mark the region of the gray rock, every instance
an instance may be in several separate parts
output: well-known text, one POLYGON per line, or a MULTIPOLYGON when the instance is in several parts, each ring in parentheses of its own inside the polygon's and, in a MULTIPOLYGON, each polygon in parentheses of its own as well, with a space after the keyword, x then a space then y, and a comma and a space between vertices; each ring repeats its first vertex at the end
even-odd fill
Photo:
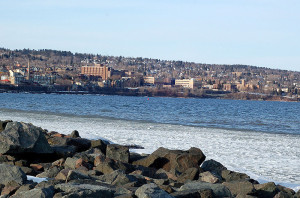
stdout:
POLYGON ((55 189, 61 191, 65 191, 63 192, 70 194, 66 197, 90 197, 90 198, 94 197, 109 198, 113 197, 113 191, 110 189, 106 187, 100 185, 82 184, 76 184, 64 183, 66 184, 61 184, 55 185, 55 189))
POLYGON ((46 188, 38 189, 40 188, 35 188, 28 191, 25 191, 14 194, 16 195, 11 196, 11 198, 52 198, 54 194, 54 189, 52 188, 46 188))
POLYGON ((126 163, 130 162, 129 161, 129 151, 128 147, 126 147, 119 145, 113 144, 109 144, 111 145, 107 145, 106 154, 107 157, 112 159, 116 160, 126 163))
POLYGON ((9 122, 6 126, 5 130, 0 133, 0 142, 2 142, 0 145, 0 153, 5 154, 16 154, 29 153, 48 154, 53 152, 45 137, 44 131, 40 128, 33 125, 21 122, 9 122))
POLYGON ((156 184, 152 183, 150 184, 146 184, 140 187, 136 190, 135 195, 139 198, 171 198, 174 196, 172 196, 165 191, 159 188, 156 184))
POLYGON ((5 185, 12 181, 14 181, 18 183, 19 184, 23 184, 27 179, 27 178, 26 174, 22 171, 20 167, 9 165, 4 164, 0 164, 0 184, 4 184, 5 185))
POLYGON ((232 195, 229 189, 223 185, 221 184, 213 184, 204 182, 196 181, 192 181, 192 182, 184 184, 184 185, 180 187, 179 191, 190 190, 200 190, 211 189, 216 197, 232 197, 232 195))

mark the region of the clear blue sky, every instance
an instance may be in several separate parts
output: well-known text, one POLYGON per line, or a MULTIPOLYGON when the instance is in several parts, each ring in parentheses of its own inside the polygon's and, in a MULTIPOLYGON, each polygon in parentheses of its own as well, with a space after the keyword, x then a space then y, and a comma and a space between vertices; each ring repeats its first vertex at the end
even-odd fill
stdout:
POLYGON ((157 58, 161 59, 191 61, 199 63, 243 64, 274 68, 300 71, 300 0, 150 0, 109 0, 105 1, 95 0, 4 0, 0 2, 0 47, 15 49, 29 48, 34 49, 53 49, 77 52, 95 53, 107 55, 157 58))

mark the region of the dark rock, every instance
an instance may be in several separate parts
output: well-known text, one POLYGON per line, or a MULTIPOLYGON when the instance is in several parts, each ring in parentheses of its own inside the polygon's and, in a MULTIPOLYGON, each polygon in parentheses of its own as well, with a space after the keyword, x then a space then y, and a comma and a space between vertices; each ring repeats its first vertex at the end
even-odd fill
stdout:
POLYGON ((216 197, 232 197, 230 190, 228 188, 221 184, 213 184, 204 182, 196 181, 192 181, 192 182, 184 184, 184 185, 180 187, 179 191, 190 190, 204 190, 211 189, 216 197))
POLYGON ((213 173, 221 177, 222 173, 223 170, 227 170, 227 168, 220 163, 212 159, 206 161, 204 161, 201 167, 203 170, 204 171, 208 171, 213 173))
POLYGON ((227 187, 231 192, 233 196, 242 195, 240 196, 250 195, 254 195, 256 191, 253 184, 248 181, 235 181, 233 182, 224 182, 223 185, 227 187))
POLYGON ((254 185, 254 186, 257 191, 256 196, 268 198, 271 197, 273 198, 279 191, 279 190, 275 184, 274 182, 267 182, 269 183, 259 184, 254 185))
POLYGON ((86 139, 82 138, 73 138, 63 137, 53 136, 48 139, 49 144, 53 146, 74 146, 76 148, 76 152, 80 152, 88 150, 91 146, 91 140, 86 139))
POLYGON ((165 191, 161 189, 155 184, 151 183, 152 184, 146 184, 140 187, 136 190, 135 195, 139 198, 162 198, 162 197, 166 198, 170 198, 174 197, 170 195, 165 191))
POLYGON ((0 121, 0 132, 2 132, 5 128, 8 122, 12 122, 12 120, 7 120, 3 121, 0 121))
POLYGON ((199 180, 204 182, 213 183, 219 183, 221 179, 212 173, 208 171, 204 172, 199 174, 199 180))
POLYGON ((181 174, 178 178, 177 181, 180 182, 184 183, 187 180, 194 180, 198 179, 199 175, 199 168, 190 168, 188 169, 181 174))
POLYGON ((150 155, 144 155, 132 152, 130 152, 130 157, 129 162, 132 163, 132 162, 140 160, 150 155))
POLYGON ((156 171, 154 178, 159 179, 170 179, 176 181, 178 179, 176 175, 167 171, 164 170, 164 169, 160 169, 156 171))
POLYGON ((77 148, 74 146, 52 146, 53 151, 57 158, 62 158, 73 157, 71 156, 75 155, 77 148))
POLYGON ((66 197, 73 197, 77 198, 84 197, 94 197, 109 198, 113 197, 113 191, 110 189, 104 186, 99 185, 83 184, 78 184, 64 183, 66 184, 61 184, 55 185, 55 189, 61 191, 62 191, 68 194, 66 197))
POLYGON ((0 142, 2 142, 0 145, 0 153, 5 154, 16 154, 29 153, 46 154, 53 153, 53 152, 45 137, 44 130, 31 124, 27 124, 22 122, 9 122, 6 126, 5 130, 0 133, 0 142))
POLYGON ((79 132, 76 130, 74 130, 70 135, 71 138, 80 138, 79 132))
POLYGON ((91 146, 92 148, 96 148, 100 149, 103 154, 106 155, 107 144, 108 146, 107 142, 104 141, 100 139, 98 140, 91 140, 91 146))
POLYGON ((138 174, 152 178, 154 178, 157 171, 156 169, 142 166, 135 166, 134 169, 135 171, 131 173, 134 174, 138 174))
POLYGON ((228 170, 223 170, 221 174, 223 180, 227 181, 225 182, 238 181, 242 181, 246 180, 249 181, 250 179, 250 178, 247 174, 241 173, 236 172, 228 170))
POLYGON ((126 163, 130 162, 129 161, 129 151, 128 147, 126 147, 119 145, 113 144, 109 144, 111 145, 107 145, 106 154, 107 157, 112 159, 116 160, 126 163))
POLYGON ((35 189, 31 189, 31 190, 18 193, 12 196, 12 198, 52 198, 54 194, 54 189, 52 188, 43 188, 41 189, 37 188, 33 188, 35 189))
POLYGON ((0 184, 4 184, 5 185, 12 181, 14 181, 18 183, 19 184, 23 184, 27 179, 27 178, 26 174, 22 171, 20 167, 9 165, 4 164, 0 164, 0 184))
POLYGON ((180 191, 172 193, 171 194, 173 197, 178 198, 214 198, 214 196, 212 190, 208 189, 203 189, 205 190, 188 190, 180 191))
POLYGON ((36 177, 45 178, 52 178, 56 177, 56 176, 61 170, 61 168, 56 166, 55 166, 53 167, 52 167, 41 173, 37 175, 36 176, 36 177))

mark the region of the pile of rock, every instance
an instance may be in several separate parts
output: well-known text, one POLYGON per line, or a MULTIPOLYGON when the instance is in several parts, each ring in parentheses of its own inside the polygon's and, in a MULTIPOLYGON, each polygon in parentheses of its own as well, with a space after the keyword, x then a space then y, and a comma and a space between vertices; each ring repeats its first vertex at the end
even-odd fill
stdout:
POLYGON ((55 132, 49 132, 31 124, 8 121, 0 121, 0 187, 1 197, 26 197, 30 198, 37 197, 71 198, 76 197, 114 197, 125 198, 136 197, 140 198, 155 197, 172 197, 183 198, 190 197, 194 198, 227 197, 272 197, 280 198, 291 197, 300 198, 300 192, 296 193, 291 189, 271 183, 260 184, 245 174, 231 171, 218 162, 211 160, 205 161, 205 156, 199 148, 191 148, 187 151, 166 149, 161 147, 149 155, 145 155, 129 152, 129 146, 116 145, 102 140, 91 140, 80 138, 78 131, 74 131, 69 135, 65 135, 55 132), (31 175, 42 178, 47 178, 47 181, 37 183, 27 179, 26 175, 31 175))

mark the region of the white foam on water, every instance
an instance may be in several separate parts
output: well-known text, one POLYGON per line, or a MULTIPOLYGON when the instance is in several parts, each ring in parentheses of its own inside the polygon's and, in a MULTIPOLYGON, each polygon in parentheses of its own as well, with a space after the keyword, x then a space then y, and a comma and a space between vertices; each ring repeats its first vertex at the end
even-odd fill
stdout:
POLYGON ((201 149, 207 157, 207 159, 213 159, 220 162, 230 170, 247 173, 253 178, 261 182, 274 181, 279 184, 295 189, 300 189, 300 151, 299 147, 300 143, 300 135, 263 133, 247 131, 239 131, 220 129, 193 127, 178 125, 164 124, 160 124, 112 119, 85 117, 68 116, 28 112, 0 111, 0 120, 11 119, 15 121, 19 121, 30 122, 37 126, 69 135, 74 130, 78 130, 82 137, 92 139, 104 138, 113 142, 120 144, 137 144, 146 148, 141 150, 137 149, 133 151, 144 153, 150 153, 160 147, 165 147, 171 149, 188 149, 191 147, 197 147, 201 149))

